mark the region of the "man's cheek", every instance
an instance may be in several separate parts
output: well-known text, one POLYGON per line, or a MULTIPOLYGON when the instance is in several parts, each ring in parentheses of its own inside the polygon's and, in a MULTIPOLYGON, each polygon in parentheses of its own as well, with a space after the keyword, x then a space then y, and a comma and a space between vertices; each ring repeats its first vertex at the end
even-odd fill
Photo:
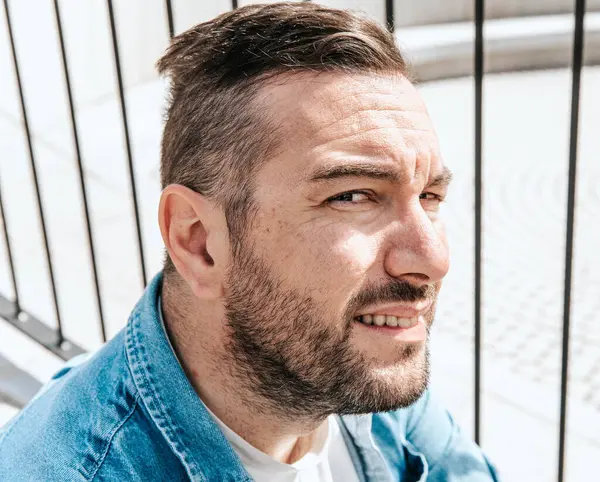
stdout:
POLYGON ((322 297, 332 300, 338 292, 343 299, 364 284, 365 280, 372 271, 372 267, 377 259, 377 252, 376 243, 370 238, 360 234, 354 234, 333 240, 331 239, 315 241, 306 245, 300 258, 304 260, 302 268, 311 284, 311 288, 322 297))
POLYGON ((376 262, 378 250, 376 241, 371 237, 366 236, 361 233, 354 233, 339 241, 333 247, 333 256, 344 262, 344 268, 350 276, 362 277, 367 273, 372 265, 376 262))

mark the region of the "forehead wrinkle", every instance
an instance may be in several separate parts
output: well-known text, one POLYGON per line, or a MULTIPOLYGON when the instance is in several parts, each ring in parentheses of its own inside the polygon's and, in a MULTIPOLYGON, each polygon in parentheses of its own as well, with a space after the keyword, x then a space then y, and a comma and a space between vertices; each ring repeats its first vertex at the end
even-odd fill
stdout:
POLYGON ((387 117, 384 123, 371 122, 371 117, 358 118, 355 122, 349 122, 341 132, 330 132, 330 127, 324 128, 311 136, 315 145, 325 146, 339 142, 341 144, 358 139, 364 147, 379 149, 383 147, 390 147, 395 151, 397 147, 416 146, 420 149, 429 149, 438 145, 434 130, 415 127, 410 119, 398 119, 393 116, 387 117), (376 131, 381 131, 382 135, 372 135, 376 131))
POLYGON ((323 158, 338 159, 350 156, 356 157, 377 158, 402 165, 410 170, 414 170, 415 166, 425 160, 428 164, 438 158, 435 148, 424 146, 422 142, 407 141, 403 136, 396 137, 384 136, 373 137, 363 136, 363 132, 351 134, 342 138, 337 138, 319 145, 312 149, 313 154, 323 158), (400 139, 400 142, 389 140, 391 139, 400 139))
MULTIPOLYGON (((312 89, 306 87, 293 93, 297 104, 293 114, 310 126, 315 124, 318 130, 362 112, 377 111, 402 112, 424 117, 428 121, 428 112, 418 93, 396 89, 393 93, 374 82, 372 77, 364 77, 364 82, 355 81, 349 85, 341 78, 339 83, 329 82, 317 86, 312 89), (314 109, 315 105, 323 106, 323 109, 314 109)), ((411 84, 407 83, 407 88, 414 89, 411 84)), ((289 107, 289 95, 286 99, 289 107)))
POLYGON ((397 162, 402 161, 405 157, 405 146, 401 146, 395 147, 386 142, 377 143, 368 141, 364 142, 360 141, 348 143, 341 147, 337 147, 325 144, 320 146, 315 152, 318 154, 323 151, 325 158, 329 158, 338 159, 350 156, 355 157, 374 158, 382 160, 388 160, 397 162))
MULTIPOLYGON (((367 132, 374 129, 372 128, 364 129, 364 125, 384 122, 388 124, 393 123, 394 125, 377 126, 374 128, 396 128, 402 131, 431 132, 430 124, 427 117, 420 121, 413 118, 421 116, 402 115, 404 114, 394 115, 391 114, 402 112, 395 109, 384 108, 378 109, 373 108, 371 109, 361 109, 340 118, 326 125, 316 126, 312 131, 314 136, 328 137, 329 130, 333 129, 341 124, 346 130, 367 132), (386 115, 382 118, 376 119, 370 114, 378 112, 391 115, 386 115)), ((409 115, 412 111, 403 111, 409 115)), ((340 135, 336 133, 336 137, 340 135)))
POLYGON ((400 112, 415 112, 427 114, 427 110, 421 101, 409 101, 414 100, 406 93, 392 93, 369 90, 362 92, 344 92, 345 95, 337 95, 339 92, 316 92, 308 93, 308 99, 305 105, 311 110, 311 106, 315 103, 326 104, 332 112, 337 112, 340 105, 345 109, 350 105, 356 108, 356 111, 368 110, 374 105, 385 105, 382 109, 396 110, 400 112))

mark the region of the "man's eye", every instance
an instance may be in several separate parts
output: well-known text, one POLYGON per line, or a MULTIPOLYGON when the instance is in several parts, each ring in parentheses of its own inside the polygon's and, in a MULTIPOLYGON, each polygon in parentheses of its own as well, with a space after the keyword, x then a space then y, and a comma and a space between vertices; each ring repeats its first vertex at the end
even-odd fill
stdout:
POLYGON ((429 192, 425 192, 421 194, 420 194, 419 198, 422 200, 429 201, 438 202, 442 202, 443 200, 442 196, 439 195, 434 193, 429 192))
POLYGON ((336 202, 354 204, 362 203, 370 200, 370 194, 363 191, 352 191, 343 193, 328 199, 329 203, 336 202))

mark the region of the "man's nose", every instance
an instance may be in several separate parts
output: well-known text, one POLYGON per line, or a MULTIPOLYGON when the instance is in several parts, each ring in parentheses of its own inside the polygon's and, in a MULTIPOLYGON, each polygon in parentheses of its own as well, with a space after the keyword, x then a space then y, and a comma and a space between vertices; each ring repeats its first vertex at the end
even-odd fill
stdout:
POLYGON ((444 227, 440 220, 433 221, 420 206, 416 206, 407 216, 395 223, 390 235, 388 248, 385 260, 385 269, 390 276, 409 282, 418 286, 438 282, 447 274, 449 267, 449 252, 444 227))

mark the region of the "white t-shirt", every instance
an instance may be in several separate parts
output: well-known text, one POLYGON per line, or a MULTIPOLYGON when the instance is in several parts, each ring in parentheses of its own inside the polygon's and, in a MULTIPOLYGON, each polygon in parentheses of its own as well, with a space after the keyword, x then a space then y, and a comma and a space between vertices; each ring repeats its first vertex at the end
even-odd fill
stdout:
POLYGON ((328 419, 328 433, 327 438, 318 452, 310 452, 293 464, 287 464, 279 462, 250 444, 227 426, 211 412, 207 409, 241 460, 246 470, 256 482, 359 482, 354 466, 336 418, 332 415, 328 419))

